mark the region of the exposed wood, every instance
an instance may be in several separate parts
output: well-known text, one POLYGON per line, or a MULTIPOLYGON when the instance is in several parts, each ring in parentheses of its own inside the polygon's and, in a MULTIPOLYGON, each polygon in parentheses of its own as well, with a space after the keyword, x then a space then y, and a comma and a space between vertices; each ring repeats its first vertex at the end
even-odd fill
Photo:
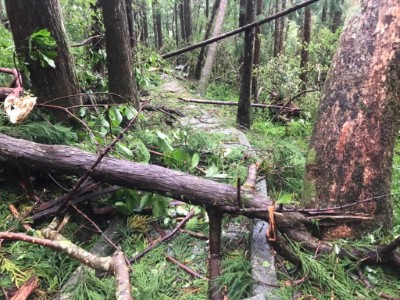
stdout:
POLYGON ((31 295, 36 289, 39 285, 39 279, 35 276, 34 275, 30 277, 19 289, 10 299, 11 300, 24 300, 28 299, 31 295))
MULTIPOLYGON (((400 128, 400 54, 400 2, 396 0, 372 0, 361 2, 360 12, 350 20, 341 37, 338 50, 335 56, 325 84, 316 119, 307 157, 304 194, 302 200, 305 208, 326 208, 340 206, 377 196, 390 194, 393 155, 395 142, 400 128)), ((392 201, 390 197, 385 197, 375 201, 361 204, 349 209, 359 213, 370 214, 374 217, 373 221, 346 225, 346 228, 341 227, 327 231, 325 236, 338 237, 357 237, 380 227, 391 231, 392 221, 392 201)))
POLYGON ((280 17, 284 16, 302 8, 316 2, 320 0, 310 0, 299 4, 295 5, 290 8, 278 13, 268 17, 262 20, 251 23, 232 31, 223 34, 218 36, 184 48, 177 50, 161 55, 163 59, 164 58, 169 58, 201 47, 218 41, 237 34, 247 30, 248 29, 270 22, 280 17))

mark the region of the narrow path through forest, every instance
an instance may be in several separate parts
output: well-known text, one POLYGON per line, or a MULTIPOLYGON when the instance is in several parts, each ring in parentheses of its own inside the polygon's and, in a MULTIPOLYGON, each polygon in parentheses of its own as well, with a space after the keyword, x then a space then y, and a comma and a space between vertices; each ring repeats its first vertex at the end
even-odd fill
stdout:
MULTIPOLYGON (((231 142, 224 144, 224 148, 245 146, 245 152, 252 156, 257 154, 252 149, 251 145, 245 133, 235 128, 235 118, 237 107, 220 106, 200 104, 193 104, 179 101, 178 98, 194 98, 197 96, 190 93, 179 80, 171 75, 161 74, 162 82, 160 95, 155 93, 150 97, 154 98, 154 104, 162 105, 179 110, 185 116, 178 120, 181 126, 186 126, 215 133, 229 135, 231 142)), ((247 299, 275 299, 270 295, 273 289, 270 285, 277 284, 277 279, 274 264, 274 257, 272 256, 270 247, 266 241, 265 233, 269 223, 259 220, 253 220, 252 224, 246 229, 252 232, 250 236, 252 271, 252 275, 255 282, 253 289, 253 297, 247 299)), ((267 196, 266 180, 260 180, 257 184, 257 190, 267 196)), ((230 230, 235 236, 235 229, 230 230)), ((240 233, 236 231, 236 236, 240 233)))

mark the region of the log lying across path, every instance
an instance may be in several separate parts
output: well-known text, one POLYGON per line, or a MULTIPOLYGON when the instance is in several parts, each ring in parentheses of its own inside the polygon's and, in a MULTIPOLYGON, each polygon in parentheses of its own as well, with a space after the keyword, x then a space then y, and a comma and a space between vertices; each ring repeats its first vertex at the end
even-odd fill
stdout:
MULTIPOLYGON (((90 176, 96 180, 120 186, 166 195, 182 201, 196 205, 212 207, 224 213, 239 214, 268 221, 270 213, 268 209, 272 204, 272 200, 260 195, 252 189, 241 188, 240 190, 230 185, 216 182, 155 165, 137 163, 113 158, 105 157, 93 171, 90 176)), ((91 168, 98 156, 70 146, 54 145, 45 145, 14 138, 0 134, 0 158, 8 163, 22 165, 45 171, 55 171, 70 174, 81 175, 91 168)), ((318 215, 318 211, 314 210, 311 214, 304 210, 300 212, 283 210, 278 212, 272 213, 278 232, 295 241, 302 242, 303 247, 312 251, 327 252, 332 251, 332 244, 320 241, 309 233, 313 219, 318 220, 321 226, 322 222, 321 218, 327 218, 332 222, 340 222, 340 218, 347 222, 352 221, 359 222, 368 217, 353 216, 349 214, 330 216, 325 212, 318 215)), ((393 251, 400 245, 400 237, 385 246, 379 246, 369 251, 365 251, 357 249, 344 250, 339 254, 355 260, 361 260, 365 264, 387 264, 393 267, 400 267, 400 255, 393 251)), ((284 257, 296 264, 301 264, 298 258, 292 255, 278 236, 277 241, 273 243, 284 257)))
MULTIPOLYGON (((106 157, 93 172, 91 177, 96 180, 125 187, 162 194, 196 205, 210 205, 220 209, 231 211, 237 208, 237 189, 231 185, 220 183, 178 171, 172 170, 155 165, 138 163, 106 157)), ((55 171, 70 174, 81 175, 97 160, 97 155, 83 151, 77 148, 60 145, 45 145, 14 138, 0 134, 0 156, 6 158, 8 162, 14 161, 42 171, 55 171)), ((268 198, 263 197, 243 189, 241 193, 241 199, 244 206, 254 209, 262 209, 266 211, 271 202, 268 198)), ((261 218, 263 214, 265 220, 266 213, 261 213, 256 215, 261 218)))

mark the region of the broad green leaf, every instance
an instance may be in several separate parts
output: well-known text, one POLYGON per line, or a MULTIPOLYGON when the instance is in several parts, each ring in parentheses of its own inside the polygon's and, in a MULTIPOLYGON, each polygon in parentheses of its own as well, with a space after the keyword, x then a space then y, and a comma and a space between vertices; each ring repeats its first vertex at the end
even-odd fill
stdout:
POLYGON ((262 263, 263 267, 268 268, 270 267, 270 262, 268 261, 263 261, 263 265, 262 263))
POLYGON ((117 210, 118 211, 123 214, 126 215, 128 215, 133 212, 129 210, 124 202, 116 202, 114 205, 114 206, 117 210))
POLYGON ((208 177, 212 177, 217 174, 218 174, 218 167, 217 167, 214 165, 211 166, 211 168, 210 166, 206 172, 206 175, 204 176, 208 177))
POLYGON ((196 168, 197 167, 200 160, 200 157, 198 153, 194 153, 191 160, 191 165, 190 170, 192 170, 196 168))
POLYGON ((133 106, 129 105, 127 106, 125 106, 123 110, 123 115, 129 120, 133 119, 137 114, 138 113, 136 109, 133 106))
POLYGON ((118 106, 112 106, 109 110, 108 112, 112 127, 118 127, 121 123, 123 119, 123 117, 120 111, 118 106))
POLYGON ((45 28, 33 33, 34 34, 31 34, 30 38, 33 39, 39 36, 49 36, 51 35, 49 31, 47 31, 49 30, 45 28))
MULTIPOLYGON (((49 66, 55 69, 56 68, 55 61, 52 59, 48 57, 42 53, 40 53, 41 59, 46 63, 45 66, 45 67, 49 66)), ((43 64, 42 65, 43 67, 43 64)))
POLYGON ((135 146, 136 150, 135 152, 137 159, 138 162, 147 163, 150 161, 150 152, 142 141, 138 139, 136 139, 135 142, 135 146))
POLYGON ((292 200, 293 194, 288 194, 290 193, 281 195, 277 201, 278 204, 289 204, 292 200))
POLYGON ((183 164, 188 162, 190 158, 189 154, 185 151, 181 149, 176 149, 171 153, 171 157, 177 162, 183 164))
POLYGON ((146 207, 152 200, 154 196, 154 195, 155 194, 147 193, 145 194, 141 197, 140 206, 142 208, 146 207))
POLYGON ((134 157, 132 152, 126 145, 121 142, 117 142, 115 146, 117 152, 125 157, 130 158, 134 157))
POLYGON ((164 153, 169 153, 173 151, 174 150, 169 141, 168 137, 163 133, 159 131, 156 131, 156 133, 158 137, 158 143, 160 150, 164 153))

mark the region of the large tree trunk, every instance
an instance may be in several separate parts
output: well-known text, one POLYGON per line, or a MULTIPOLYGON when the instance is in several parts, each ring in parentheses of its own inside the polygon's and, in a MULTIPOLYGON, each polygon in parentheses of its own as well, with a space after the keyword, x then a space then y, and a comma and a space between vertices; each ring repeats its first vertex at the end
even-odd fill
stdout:
MULTIPOLYGON (((260 59, 261 39, 261 28, 259 25, 255 30, 254 54, 253 65, 253 69, 257 69, 260 63, 260 59)), ((258 101, 258 80, 257 76, 253 76, 252 85, 252 97, 257 104, 258 101)), ((256 16, 262 15, 263 14, 264 6, 264 1, 262 0, 256 0, 257 3, 256 8, 256 16)))
POLYGON ((120 96, 124 100, 130 101, 135 107, 139 107, 139 100, 138 100, 136 83, 132 71, 132 53, 129 38, 129 34, 126 10, 125 0, 114 0, 112 1, 101 1, 105 29, 106 41, 107 61, 109 85, 109 92, 120 96))
MULTIPOLYGON (((212 11, 210 19, 207 25, 207 26, 203 41, 209 39, 211 34, 211 30, 213 27, 214 22, 217 10, 219 6, 220 0, 215 0, 212 11)), ((195 79, 199 80, 200 78, 206 49, 206 46, 202 46, 197 61, 195 70, 193 76, 195 79)))
MULTIPOLYGON (((244 42, 244 49, 241 86, 240 89, 240 97, 238 105, 237 120, 238 126, 247 129, 249 129, 251 125, 251 99, 252 77, 253 64, 254 44, 254 28, 251 28, 245 31, 244 42)), ((255 18, 254 0, 248 0, 246 7, 246 24, 253 22, 255 18)))
POLYGON ((132 6, 132 0, 126 0, 126 8, 127 18, 129 37, 130 45, 133 51, 135 51, 134 50, 136 46, 136 33, 134 27, 134 16, 132 6))
POLYGON ((186 38, 186 42, 189 43, 192 37, 192 16, 191 18, 192 13, 192 9, 191 0, 183 0, 184 2, 184 12, 185 26, 186 38))
MULTIPOLYGON (((40 1, 34 0, 6 0, 5 2, 17 53, 27 64, 30 75, 33 93, 38 97, 38 102, 42 103, 57 98, 61 99, 52 102, 51 104, 63 106, 65 107, 82 104, 81 97, 65 97, 67 96, 76 95, 80 93, 79 85, 76 77, 74 61, 69 50, 69 46, 65 30, 62 22, 62 18, 59 5, 57 0, 44 0, 40 1), (40 60, 32 60, 29 55, 29 45, 28 40, 31 35, 40 29, 48 29, 56 42, 56 48, 57 56, 55 59, 55 68, 48 66, 43 68, 40 60)), ((58 115, 63 118, 66 115, 58 115)))
POLYGON ((303 36, 301 55, 300 67, 301 71, 300 78, 301 82, 301 89, 305 90, 308 82, 308 78, 307 76, 308 72, 307 68, 308 66, 309 56, 309 52, 308 48, 311 40, 311 10, 310 6, 305 7, 304 15, 303 36))
MULTIPOLYGON (((340 44, 326 82, 309 148, 306 167, 304 202, 305 207, 332 207, 369 198, 390 194, 392 159, 395 140, 399 131, 400 93, 400 21, 400 2, 396 0, 371 0, 363 2, 361 13, 353 18, 348 24, 340 39, 340 44)), ((350 236, 359 236, 368 231, 382 226, 388 230, 392 224, 392 207, 390 197, 382 197, 377 200, 362 204, 354 208, 357 212, 372 214, 375 220, 352 226, 346 225, 330 230, 326 234, 333 237, 350 236)))
MULTIPOLYGON (((280 40, 281 36, 280 19, 276 19, 275 21, 274 32, 274 57, 277 57, 281 52, 280 46, 281 44, 280 40)), ((280 10, 280 0, 275 0, 275 13, 278 13, 280 10)))
MULTIPOLYGON (((181 172, 154 165, 137 163, 118 159, 105 157, 95 169, 91 175, 93 179, 131 188, 168 195, 195 205, 209 205, 222 210, 228 207, 238 208, 237 196, 238 190, 234 186, 205 179, 181 172)), ((8 163, 16 163, 25 164, 42 171, 56 171, 71 174, 81 175, 92 166, 97 159, 98 155, 89 153, 73 147, 58 145, 44 145, 10 137, 0 134, 0 156, 2 160, 6 159, 8 163)), ((266 208, 271 203, 268 198, 243 188, 241 192, 241 198, 244 206, 254 208, 266 208)), ((258 213, 258 217, 268 219, 266 211, 258 213)))
POLYGON ((140 40, 143 44, 147 46, 148 44, 148 31, 147 12, 147 5, 145 0, 141 0, 139 5, 139 10, 141 29, 140 40))
POLYGON ((152 3, 153 23, 155 42, 156 47, 159 51, 163 46, 163 35, 162 30, 161 13, 159 5, 160 5, 158 1, 154 0, 152 3))
MULTIPOLYGON (((214 43, 209 45, 205 62, 201 72, 201 74, 198 86, 198 91, 200 95, 204 96, 206 92, 209 80, 210 79, 213 65, 217 52, 218 47, 218 43, 214 43)), ((227 4, 227 0, 219 0, 220 4, 218 10, 212 32, 212 37, 219 35, 222 27, 226 10, 227 4)))

